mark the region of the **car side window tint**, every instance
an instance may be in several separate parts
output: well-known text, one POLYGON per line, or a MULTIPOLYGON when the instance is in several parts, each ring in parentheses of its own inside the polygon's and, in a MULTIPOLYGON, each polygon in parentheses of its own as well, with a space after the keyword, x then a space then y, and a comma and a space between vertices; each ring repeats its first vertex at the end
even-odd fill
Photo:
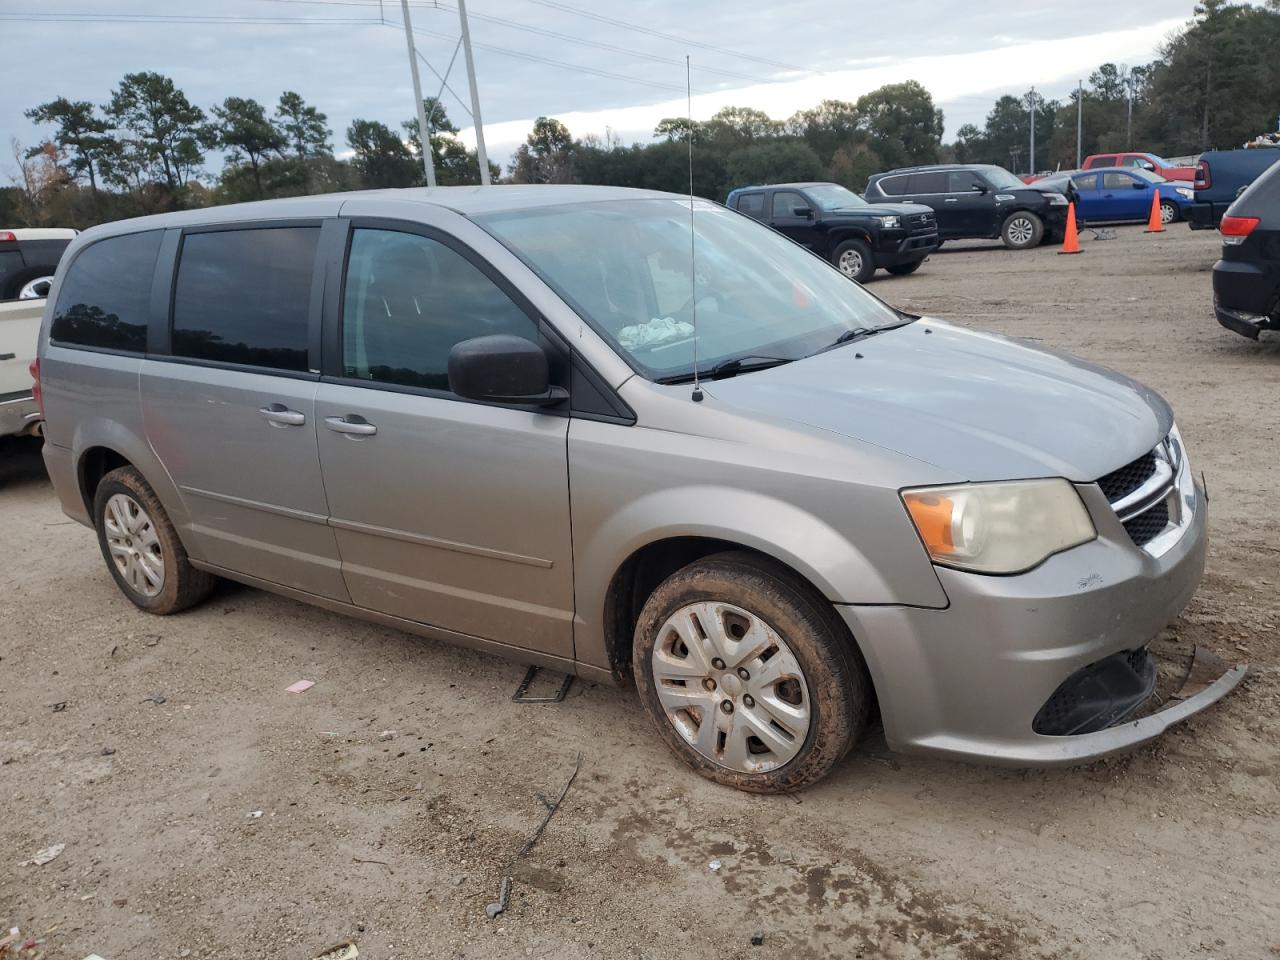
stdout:
POLYGON ((53 316, 50 337, 58 343, 142 353, 145 349, 151 287, 163 231, 154 230, 103 239, 86 248, 76 257, 63 281, 53 316))
POLYGON ((765 198, 763 193, 741 194, 737 199, 737 211, 757 219, 764 219, 764 202, 765 198))
POLYGON ((1131 189, 1135 181, 1133 178, 1125 174, 1116 172, 1111 172, 1103 175, 1103 189, 1108 190, 1118 190, 1131 189))
POLYGON ((1097 186, 1098 174, 1086 174, 1088 175, 1077 176, 1072 178, 1077 190, 1081 191, 1092 190, 1096 190, 1097 186))
POLYGON ((448 358, 453 345, 472 338, 496 334, 516 335, 537 343, 539 337, 537 324, 477 267, 446 244, 420 235, 380 229, 356 229, 352 235, 343 300, 343 370, 346 377, 385 383, 448 391, 448 358))
POLYGON ((272 227, 187 234, 183 239, 174 294, 172 348, 175 356, 295 371, 308 370, 308 333, 311 289, 316 249, 320 231, 319 227, 272 227))
POLYGON ((970 193, 975 192, 975 188, 984 186, 983 182, 973 173, 969 171, 953 171, 948 174, 948 192, 955 193, 970 193))
POLYGON ((948 182, 948 173, 939 171, 911 174, 909 194, 939 194, 947 192, 948 182))
POLYGON ((803 195, 795 192, 774 192, 772 203, 772 218, 777 219, 792 219, 801 215, 794 212, 798 208, 813 209, 803 195))
POLYGON ((1117 157, 1114 155, 1105 155, 1096 157, 1091 165, 1096 167, 1115 166, 1117 157))
POLYGON ((908 177, 904 175, 892 176, 883 178, 877 182, 877 186, 883 194, 893 196, 900 196, 906 194, 908 186, 908 177))

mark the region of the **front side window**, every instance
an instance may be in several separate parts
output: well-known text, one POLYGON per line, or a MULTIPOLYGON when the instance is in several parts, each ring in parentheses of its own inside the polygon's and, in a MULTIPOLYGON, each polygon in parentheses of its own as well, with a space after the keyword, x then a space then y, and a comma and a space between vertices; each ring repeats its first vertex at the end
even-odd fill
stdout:
POLYGON ((737 211, 757 219, 764 218, 764 202, 765 198, 763 193, 752 193, 740 195, 737 200, 737 211))
POLYGON ((690 211, 687 200, 645 199, 550 206, 483 215, 475 220, 529 265, 636 369, 651 379, 680 379, 691 373, 695 331, 700 371, 741 357, 799 359, 831 345, 843 333, 902 324, 904 318, 823 260, 766 226, 702 200, 695 205, 696 238, 691 256, 690 211))
POLYGON ((1091 165, 1097 167, 1116 166, 1116 155, 1100 155, 1102 156, 1095 157, 1091 165))
POLYGON ((72 264, 62 284, 52 320, 51 339, 59 343, 141 353, 145 352, 151 286, 163 231, 156 230, 102 239, 81 251, 72 264))
POLYGON ((793 219, 804 215, 800 210, 811 210, 810 205, 803 195, 795 192, 775 192, 772 201, 772 218, 777 219, 793 219))
POLYGON ((1114 172, 1110 172, 1103 175, 1103 189, 1108 190, 1119 190, 1132 189, 1135 180, 1126 174, 1114 172))
POLYGON ((981 187, 985 189, 985 185, 977 175, 968 171, 952 171, 948 176, 948 190, 952 193, 970 193, 975 192, 975 188, 981 187))
POLYGON ((308 370, 307 356, 310 297, 316 249, 320 231, 318 227, 275 227, 194 233, 183 238, 174 296, 172 342, 174 356, 294 371, 308 370))
POLYGON ((448 391, 448 357, 455 343, 492 334, 514 335, 538 342, 537 324, 469 260, 439 241, 418 235, 379 229, 355 229, 352 236, 343 301, 343 370, 346 377, 377 382, 448 391))
POLYGON ((1077 189, 1081 191, 1091 191, 1097 189, 1098 174, 1087 174, 1074 177, 1073 179, 1077 189))

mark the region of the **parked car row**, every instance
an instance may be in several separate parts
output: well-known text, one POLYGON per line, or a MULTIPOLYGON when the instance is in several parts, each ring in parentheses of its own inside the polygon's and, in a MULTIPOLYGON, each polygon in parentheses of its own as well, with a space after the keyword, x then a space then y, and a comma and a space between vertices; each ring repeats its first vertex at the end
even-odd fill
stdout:
POLYGON ((1153 193, 1158 197, 1161 221, 1166 224, 1185 219, 1189 209, 1195 202, 1193 189, 1185 181, 1171 182, 1138 166, 1126 169, 1106 168, 1059 173, 1035 181, 1033 188, 1064 194, 1076 204, 1078 223, 1141 221, 1147 220, 1151 210, 1153 193))

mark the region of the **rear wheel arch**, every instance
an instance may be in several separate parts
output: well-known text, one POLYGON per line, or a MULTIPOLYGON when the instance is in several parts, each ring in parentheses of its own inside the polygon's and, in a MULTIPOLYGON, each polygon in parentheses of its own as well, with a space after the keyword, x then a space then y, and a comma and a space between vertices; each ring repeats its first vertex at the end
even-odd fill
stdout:
POLYGON ((128 458, 111 447, 99 445, 88 448, 80 455, 77 466, 77 477, 83 502, 88 513, 92 516, 95 495, 99 484, 106 475, 117 468, 135 465, 128 458))

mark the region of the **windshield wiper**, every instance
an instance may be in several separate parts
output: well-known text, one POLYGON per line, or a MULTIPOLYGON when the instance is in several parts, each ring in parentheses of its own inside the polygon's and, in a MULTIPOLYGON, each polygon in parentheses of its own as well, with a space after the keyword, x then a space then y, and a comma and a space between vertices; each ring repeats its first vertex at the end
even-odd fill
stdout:
MULTIPOLYGON (((710 380, 727 378, 742 373, 765 369, 793 362, 793 358, 787 358, 757 355, 744 355, 724 360, 699 373, 701 378, 710 380)), ((674 384, 692 382, 694 378, 692 371, 660 378, 655 381, 660 384, 674 384)))

